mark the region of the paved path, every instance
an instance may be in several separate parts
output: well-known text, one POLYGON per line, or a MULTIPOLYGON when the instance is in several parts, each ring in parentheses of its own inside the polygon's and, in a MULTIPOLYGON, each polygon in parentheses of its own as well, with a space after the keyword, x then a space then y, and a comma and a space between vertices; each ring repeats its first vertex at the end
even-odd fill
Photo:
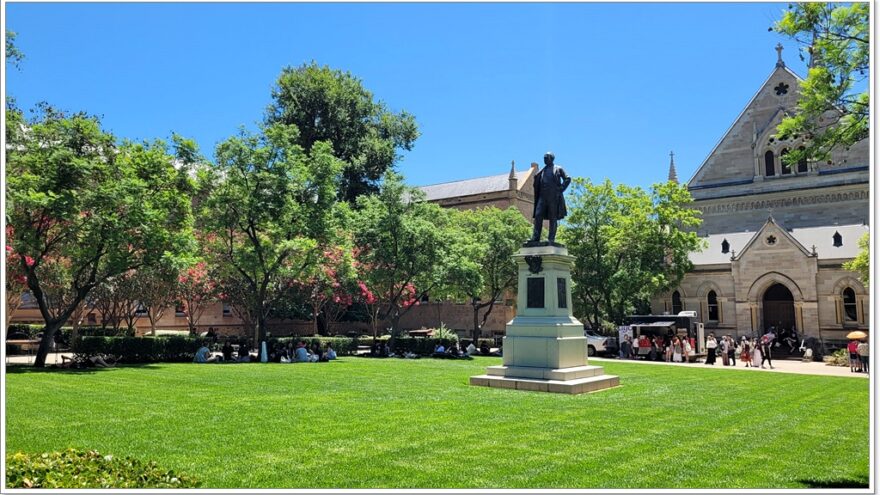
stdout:
POLYGON ((661 361, 629 360, 623 360, 611 358, 591 357, 590 361, 594 360, 605 362, 622 362, 647 365, 670 366, 680 366, 696 368, 711 368, 735 371, 762 373, 787 373, 845 377, 860 378, 864 379, 870 376, 864 373, 851 373, 849 367, 830 366, 820 362, 804 362, 797 360, 774 360, 774 369, 764 368, 747 368, 738 360, 736 366, 723 366, 719 357, 715 365, 707 365, 703 363, 669 363, 661 361))
MULTIPOLYGON (((762 373, 788 373, 858 378, 867 379, 869 375, 862 373, 851 373, 849 367, 829 366, 819 362, 805 362, 793 360, 774 360, 774 369, 746 368, 738 361, 736 367, 728 366, 723 366, 719 360, 712 368, 734 371, 762 373)), ((639 360, 630 360, 624 361, 612 358, 592 357, 588 359, 603 362, 622 362, 652 366, 680 366, 696 368, 710 368, 710 366, 700 363, 673 363, 639 360)), ((34 356, 30 356, 8 356, 6 362, 10 364, 33 364, 34 356)), ((62 363, 62 353, 49 353, 45 364, 49 365, 62 363)), ((63 353, 63 355, 72 356, 72 353, 63 353)))

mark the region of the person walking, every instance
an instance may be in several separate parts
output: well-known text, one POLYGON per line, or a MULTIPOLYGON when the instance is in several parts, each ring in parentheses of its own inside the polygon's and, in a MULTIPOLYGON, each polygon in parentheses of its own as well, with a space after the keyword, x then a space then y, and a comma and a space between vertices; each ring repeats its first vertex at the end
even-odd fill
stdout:
POLYGON ((748 339, 743 335, 741 342, 741 352, 740 359, 745 363, 745 367, 751 367, 752 355, 750 343, 748 339))
POLYGON ((673 362, 682 362, 683 346, 682 342, 680 338, 676 336, 673 341, 672 345, 673 351, 673 362))
POLYGON ((721 349, 721 353, 723 366, 729 366, 729 360, 730 342, 728 336, 724 335, 721 339, 721 343, 720 345, 721 349))
POLYGON ((861 367, 864 373, 870 374, 869 369, 869 345, 867 341, 863 341, 858 344, 857 351, 860 357, 861 367))
POLYGON ((707 355, 705 365, 714 365, 716 357, 716 349, 718 345, 713 333, 710 333, 707 338, 706 343, 707 355))
POLYGON ((729 358, 732 366, 736 367, 736 356, 737 352, 736 347, 736 341, 732 336, 728 335, 729 347, 729 358))
MULTIPOLYGON (((762 356, 760 368, 764 369, 764 362, 766 361, 771 369, 775 369, 772 364, 771 349, 773 338, 768 338, 768 334, 762 337, 760 344, 762 356)), ((768 333, 772 334, 772 330, 768 333)))
POLYGON ((752 367, 756 367, 759 366, 762 359, 762 354, 761 347, 756 339, 753 338, 751 341, 751 347, 753 355, 752 362, 752 367))
POLYGON ((852 339, 848 344, 847 349, 848 349, 851 372, 861 372, 861 362, 860 355, 858 352, 859 341, 852 339))

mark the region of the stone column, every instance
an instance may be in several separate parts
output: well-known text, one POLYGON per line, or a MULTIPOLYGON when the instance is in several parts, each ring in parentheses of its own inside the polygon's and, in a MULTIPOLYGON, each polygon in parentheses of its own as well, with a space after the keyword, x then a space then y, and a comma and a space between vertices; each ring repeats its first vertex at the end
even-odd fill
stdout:
POLYGON ((474 385, 574 394, 594 391, 619 385, 619 377, 606 375, 602 367, 587 365, 587 345, 583 324, 572 316, 570 269, 574 260, 561 245, 542 245, 522 248, 513 258, 518 264, 517 314, 506 326, 506 335, 503 340, 503 365, 488 367, 486 375, 472 376, 469 382, 474 385))

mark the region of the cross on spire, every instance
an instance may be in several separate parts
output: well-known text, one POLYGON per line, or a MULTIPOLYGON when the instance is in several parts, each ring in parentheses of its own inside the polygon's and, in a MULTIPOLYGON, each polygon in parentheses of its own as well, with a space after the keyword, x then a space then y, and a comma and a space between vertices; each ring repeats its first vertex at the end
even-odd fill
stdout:
POLYGON ((785 67, 785 64, 782 58, 782 52, 784 48, 782 44, 778 43, 775 48, 776 52, 777 50, 778 58, 776 65, 778 67, 785 67))
POLYGON ((673 182, 678 183, 677 173, 676 172, 674 162, 674 153, 670 150, 670 163, 669 167, 668 180, 673 182))

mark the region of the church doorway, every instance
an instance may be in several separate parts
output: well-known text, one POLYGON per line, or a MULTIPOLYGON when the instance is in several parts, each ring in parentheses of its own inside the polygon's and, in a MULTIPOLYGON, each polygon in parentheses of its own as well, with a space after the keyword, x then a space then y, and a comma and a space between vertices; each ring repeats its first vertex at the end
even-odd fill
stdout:
POLYGON ((795 321, 794 300, 791 292, 785 285, 777 283, 768 288, 764 294, 763 299, 763 315, 764 327, 761 331, 766 331, 770 326, 774 326, 778 335, 782 329, 791 330, 795 325, 795 321))

